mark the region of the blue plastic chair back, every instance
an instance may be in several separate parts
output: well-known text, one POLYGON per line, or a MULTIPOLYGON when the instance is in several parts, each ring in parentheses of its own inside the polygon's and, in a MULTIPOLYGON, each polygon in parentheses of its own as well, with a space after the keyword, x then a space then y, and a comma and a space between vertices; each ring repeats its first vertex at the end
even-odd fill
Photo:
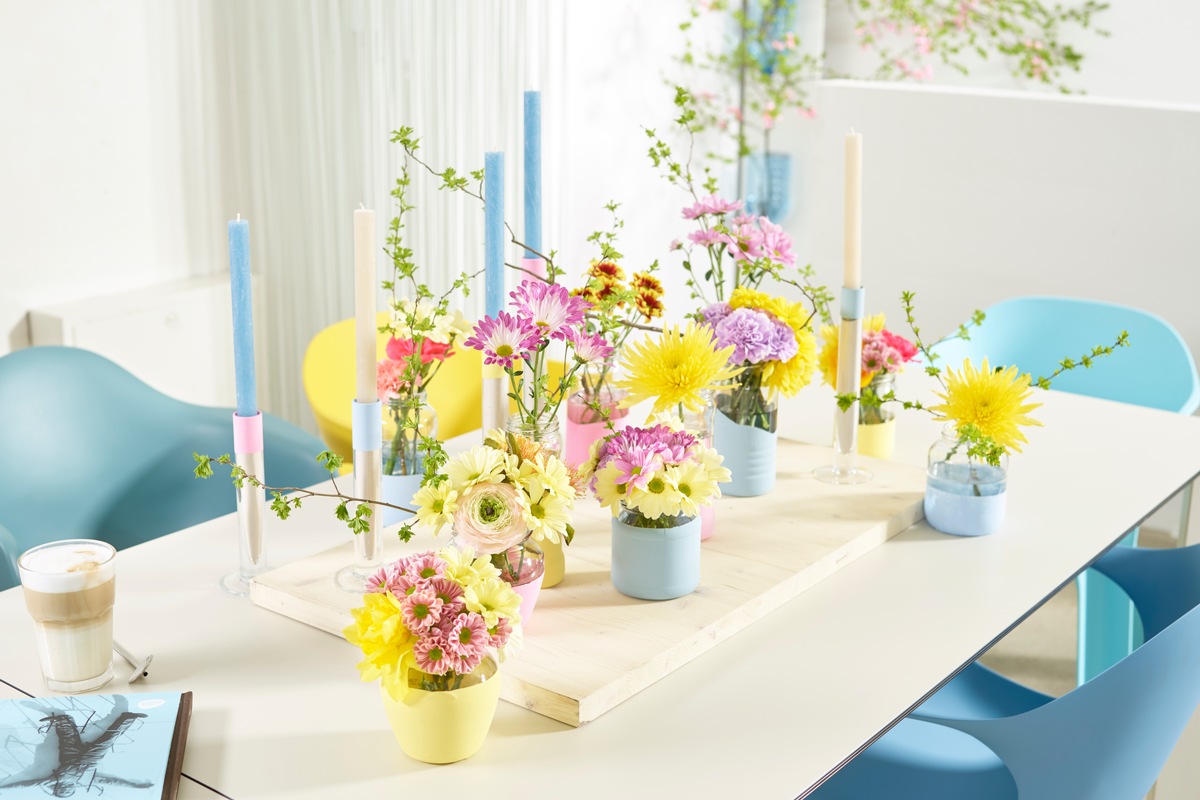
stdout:
POLYGON ((1113 548, 1094 567, 1124 589, 1141 612, 1148 641, 1129 656, 1073 691, 1028 712, 1005 718, 965 720, 943 719, 938 723, 969 733, 999 755, 1016 781, 1021 800, 1048 800, 1074 796, 1094 800, 1129 800, 1146 796, 1200 701, 1200 568, 1200 546, 1163 550, 1113 548))
MULTIPOLYGON (((99 355, 74 348, 34 347, 0 357, 0 407, 5 415, 0 437, 0 547, 0 590, 16 584, 15 559, 22 551, 40 543, 71 537, 98 538, 122 549, 236 510, 235 491, 224 472, 206 481, 194 478, 192 453, 232 454, 232 409, 196 406, 165 396, 99 355)), ((264 414, 266 480, 273 485, 307 486, 329 478, 314 457, 325 448, 319 439, 284 421, 264 414)), ((231 539, 231 560, 236 557, 235 542, 231 539)))
POLYGON ((1004 301, 987 309, 984 324, 971 330, 969 340, 947 339, 935 345, 939 366, 960 369, 964 359, 970 357, 977 366, 984 355, 992 366, 1014 365, 1036 377, 1050 375, 1064 356, 1076 359, 1097 345, 1110 345, 1122 329, 1129 332, 1130 348, 1120 348, 1092 369, 1077 369, 1063 374, 1052 383, 1056 390, 1190 414, 1200 405, 1200 379, 1190 350, 1175 329, 1161 317, 1138 309, 1105 302, 1063 297, 1021 297, 1004 301))

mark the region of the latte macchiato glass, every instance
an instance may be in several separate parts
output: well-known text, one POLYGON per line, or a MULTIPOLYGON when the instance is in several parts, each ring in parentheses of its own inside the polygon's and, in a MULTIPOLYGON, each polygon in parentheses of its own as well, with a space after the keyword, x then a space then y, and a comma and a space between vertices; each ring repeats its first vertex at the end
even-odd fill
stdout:
POLYGON ((50 690, 64 692, 85 692, 102 686, 112 679, 112 612, 115 600, 115 549, 103 541, 74 539, 48 543, 28 550, 17 560, 27 608, 35 623, 36 640, 42 672, 50 690))

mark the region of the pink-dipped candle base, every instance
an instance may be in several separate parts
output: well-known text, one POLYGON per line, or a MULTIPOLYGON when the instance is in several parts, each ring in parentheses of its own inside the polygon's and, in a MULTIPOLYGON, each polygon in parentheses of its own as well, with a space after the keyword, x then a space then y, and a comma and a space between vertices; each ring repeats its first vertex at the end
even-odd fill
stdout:
POLYGON ((545 260, 540 258, 521 258, 521 267, 526 270, 541 278, 547 278, 546 264, 545 260))
POLYGON ((262 413, 259 412, 253 416, 240 416, 234 412, 233 418, 234 452, 239 454, 262 453, 264 448, 263 423, 262 413))
POLYGON ((714 535, 715 531, 715 508, 711 506, 701 506, 699 515, 701 522, 701 541, 706 541, 714 535))

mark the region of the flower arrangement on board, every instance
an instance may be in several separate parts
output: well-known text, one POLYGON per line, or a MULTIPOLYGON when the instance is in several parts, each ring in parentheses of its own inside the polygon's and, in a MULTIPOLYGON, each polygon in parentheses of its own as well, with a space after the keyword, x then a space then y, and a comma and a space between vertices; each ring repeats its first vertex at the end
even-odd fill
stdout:
MULTIPOLYGON (((585 272, 583 285, 570 293, 589 302, 591 306, 583 321, 584 334, 601 337, 613 350, 614 355, 619 352, 632 331, 664 315, 663 286, 655 275, 658 265, 656 260, 646 270, 628 275, 620 265, 623 255, 615 249, 616 232, 625 224, 617 215, 618 203, 611 202, 605 206, 612 214, 612 224, 609 230, 595 232, 588 238, 599 245, 599 258, 592 261, 585 272)), ((619 392, 614 387, 614 356, 586 366, 578 374, 578 390, 568 405, 568 418, 575 423, 588 424, 603 422, 612 417, 623 417, 627 412, 617 406, 619 392)))
POLYGON ((740 372, 739 368, 731 366, 729 362, 734 347, 719 347, 710 327, 691 321, 682 329, 677 325, 665 325, 660 336, 647 338, 627 346, 623 352, 622 361, 625 377, 616 384, 627 392, 622 405, 632 405, 647 399, 653 399, 652 413, 659 414, 676 412, 681 420, 686 410, 700 411, 705 403, 705 393, 717 390, 740 372))
POLYGON ((472 550, 452 547, 407 556, 383 567, 367 581, 362 607, 352 609, 354 623, 344 629, 345 639, 362 650, 363 658, 357 665, 363 682, 378 680, 393 700, 401 700, 411 688, 429 691, 451 691, 461 687, 465 676, 473 672, 489 654, 505 655, 519 639, 522 624, 518 610, 522 601, 487 558, 477 556, 472 550))
POLYGON ((693 518, 699 515, 701 507, 708 505, 721 494, 718 483, 730 481, 730 471, 722 466, 722 458, 715 449, 704 446, 696 436, 663 424, 640 428, 630 427, 611 434, 593 446, 591 457, 583 468, 583 474, 601 505, 631 526, 646 528, 674 527, 677 517, 693 518))
MULTIPOLYGON (((1117 348, 1129 346, 1129 334, 1122 330, 1111 345, 1098 345, 1077 358, 1064 358, 1050 375, 1035 377, 1028 373, 1021 373, 1016 366, 994 366, 985 357, 977 368, 968 358, 959 369, 937 366, 938 355, 922 340, 914 312, 915 293, 907 291, 900 295, 906 318, 912 332, 914 345, 925 361, 925 372, 936 379, 942 388, 933 392, 941 402, 934 405, 899 399, 893 390, 881 396, 865 388, 859 396, 840 394, 837 401, 844 410, 857 400, 865 406, 877 409, 887 403, 898 402, 905 408, 927 411, 951 427, 956 437, 955 452, 963 447, 968 458, 995 467, 1011 452, 1020 452, 1027 439, 1021 428, 1042 424, 1028 415, 1042 404, 1031 402, 1034 387, 1049 389, 1053 380, 1065 372, 1079 368, 1091 368, 1097 360, 1112 355, 1117 348)), ((981 311, 975 311, 970 322, 960 326, 953 338, 969 338, 970 328, 983 324, 985 317, 981 311)))
POLYGON ((418 524, 436 535, 447 525, 452 527, 456 542, 490 558, 502 579, 511 584, 520 585, 538 576, 524 573, 537 568, 527 559, 527 541, 569 543, 575 534, 570 519, 582 482, 575 470, 551 451, 524 436, 495 430, 488 432, 483 443, 447 461, 441 473, 426 481, 414 497, 418 524))
MULTIPOLYGON (((867 391, 876 395, 884 395, 891 387, 891 377, 903 369, 904 365, 913 361, 918 353, 916 345, 906 338, 887 329, 885 315, 877 314, 866 318, 863 322, 861 353, 861 385, 866 395, 867 391)), ((818 358, 818 366, 824 383, 836 390, 839 349, 839 331, 834 325, 823 325, 820 332, 822 345, 818 358)), ((879 424, 887 421, 888 417, 879 406, 861 405, 859 424, 879 424)))

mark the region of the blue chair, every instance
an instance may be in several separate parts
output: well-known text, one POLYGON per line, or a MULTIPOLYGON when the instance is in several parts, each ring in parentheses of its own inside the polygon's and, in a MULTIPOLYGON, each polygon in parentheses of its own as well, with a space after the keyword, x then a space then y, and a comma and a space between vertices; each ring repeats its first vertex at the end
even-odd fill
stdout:
POLYGON ((810 795, 814 800, 963 800, 1061 800, 1066 797, 1093 800, 1133 800, 1146 796, 1200 701, 1200 546, 1161 550, 1114 547, 1094 565, 1132 598, 1141 616, 1147 642, 1117 664, 1059 699, 1041 695, 974 664, 810 795), (977 701, 980 695, 991 699, 987 709, 977 701))
MULTIPOLYGON (((970 340, 946 339, 935 346, 940 366, 958 368, 967 357, 977 364, 984 355, 993 365, 1014 365, 1036 377, 1053 373, 1062 357, 1076 358, 1098 344, 1111 344, 1120 330, 1129 331, 1131 347, 1118 350, 1091 369, 1075 369, 1055 379, 1053 387, 1057 390, 1188 414, 1200 407, 1200 377, 1188 347, 1173 327, 1162 318, 1144 311, 1110 303, 1062 297, 1020 297, 988 307, 983 325, 971 331, 970 340)), ((1104 577, 1088 572, 1079 576, 1079 655, 1076 670, 1081 684, 1128 654, 1141 641, 1136 619, 1128 599, 1104 577)), ((1129 534, 1123 544, 1136 545, 1137 529, 1129 534)))
MULTIPOLYGON (((231 409, 196 406, 165 396, 106 359, 89 351, 59 347, 34 347, 0 357, 0 407, 5 415, 0 437, 0 551, 0 590, 17 584, 16 559, 25 549, 48 541, 74 537, 97 538, 125 548, 236 510, 235 493, 224 472, 207 481, 193 478, 193 451, 215 455, 233 452, 231 409)), ((264 414, 266 480, 273 485, 307 486, 329 478, 314 456, 326 448, 319 439, 282 420, 264 414)), ((236 543, 230 539, 230 560, 236 562, 236 543)))

